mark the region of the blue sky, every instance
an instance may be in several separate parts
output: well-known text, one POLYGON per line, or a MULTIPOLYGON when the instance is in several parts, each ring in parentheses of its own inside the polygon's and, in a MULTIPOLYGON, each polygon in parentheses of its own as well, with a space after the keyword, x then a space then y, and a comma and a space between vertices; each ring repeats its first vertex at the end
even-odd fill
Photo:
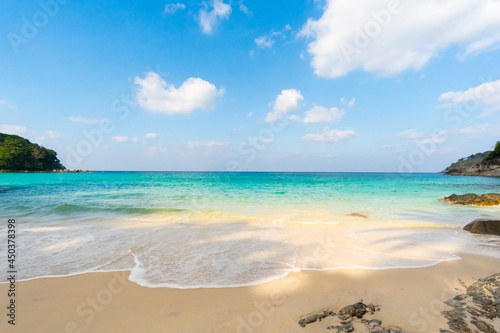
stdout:
POLYGON ((500 0, 475 0, 369 1, 364 0, 248 1, 117 1, 87 2, 44 0, 0 3, 0 132, 20 135, 57 151, 62 163, 69 167, 96 170, 388 171, 440 171, 458 158, 490 149, 500 137, 500 18, 500 0))

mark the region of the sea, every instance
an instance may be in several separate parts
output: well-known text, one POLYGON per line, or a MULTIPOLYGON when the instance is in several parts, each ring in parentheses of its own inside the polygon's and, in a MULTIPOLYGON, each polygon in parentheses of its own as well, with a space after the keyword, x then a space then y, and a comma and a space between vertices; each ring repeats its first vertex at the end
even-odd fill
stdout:
MULTIPOLYGON (((16 266, 20 280, 76 275, 89 272, 130 271, 130 280, 146 287, 195 288, 233 287, 254 285, 280 278, 296 271, 362 268, 379 270, 431 266, 447 260, 460 260, 460 253, 476 253, 500 258, 500 238, 496 236, 474 235, 462 230, 465 224, 479 218, 500 218, 500 207, 482 207, 451 205, 438 199, 454 194, 500 192, 500 178, 450 176, 434 173, 284 173, 262 172, 233 173, 217 172, 94 172, 90 173, 0 173, 0 208, 2 223, 0 230, 0 246, 2 253, 7 254, 7 220, 16 219, 16 266)), ((7 271, 7 260, 0 260, 0 270, 7 271)))

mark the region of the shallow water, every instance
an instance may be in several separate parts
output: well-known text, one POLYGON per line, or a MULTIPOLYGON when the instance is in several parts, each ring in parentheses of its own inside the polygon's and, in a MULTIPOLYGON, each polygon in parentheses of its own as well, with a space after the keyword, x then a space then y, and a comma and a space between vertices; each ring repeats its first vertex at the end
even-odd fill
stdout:
MULTIPOLYGON (((454 253, 460 251, 500 256, 498 237, 472 235, 461 230, 466 223, 477 218, 500 218, 499 207, 475 207, 453 206, 440 202, 439 198, 452 194, 500 192, 500 179, 480 177, 454 177, 437 174, 333 173, 175 173, 105 172, 74 174, 0 174, 0 207, 4 219, 15 218, 17 222, 19 275, 22 279, 76 274, 91 271, 132 270, 131 280, 150 287, 167 286, 181 288, 249 285, 271 280, 302 269, 320 270, 351 267, 364 267, 376 269, 430 266, 445 260, 459 259, 454 253), (350 216, 351 212, 367 215, 368 219, 350 216)), ((7 264, 1 261, 1 270, 7 264)))

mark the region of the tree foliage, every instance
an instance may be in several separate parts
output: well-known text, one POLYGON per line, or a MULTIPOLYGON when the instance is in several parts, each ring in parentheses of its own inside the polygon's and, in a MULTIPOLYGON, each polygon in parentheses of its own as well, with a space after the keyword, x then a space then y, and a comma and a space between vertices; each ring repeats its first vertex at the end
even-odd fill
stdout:
POLYGON ((491 152, 490 152, 488 156, 485 157, 484 161, 487 161, 495 159, 500 158, 500 142, 499 140, 496 144, 495 149, 491 152))
POLYGON ((66 169, 60 162, 55 151, 42 147, 37 144, 32 143, 28 140, 16 135, 11 135, 0 133, 0 170, 9 171, 50 171, 56 169, 66 169))

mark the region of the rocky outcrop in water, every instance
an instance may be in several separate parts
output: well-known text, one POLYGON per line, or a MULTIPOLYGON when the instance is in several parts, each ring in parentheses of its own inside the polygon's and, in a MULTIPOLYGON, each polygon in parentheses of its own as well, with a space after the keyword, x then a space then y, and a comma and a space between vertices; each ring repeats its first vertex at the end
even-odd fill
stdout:
POLYGON ((462 195, 452 194, 451 196, 440 199, 441 201, 446 202, 452 204, 463 205, 486 206, 492 206, 500 204, 500 194, 496 193, 490 193, 488 194, 479 195, 477 194, 466 194, 462 195))
POLYGON ((481 234, 497 235, 500 236, 500 220, 477 219, 473 221, 466 225, 463 229, 472 233, 481 234))

